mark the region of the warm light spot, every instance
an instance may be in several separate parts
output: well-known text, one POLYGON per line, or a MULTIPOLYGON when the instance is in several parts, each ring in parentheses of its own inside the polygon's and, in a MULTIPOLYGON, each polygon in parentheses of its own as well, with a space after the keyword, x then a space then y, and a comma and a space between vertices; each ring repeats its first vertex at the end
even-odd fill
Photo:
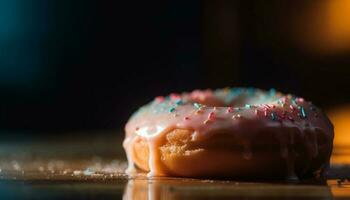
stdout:
POLYGON ((316 2, 295 17, 296 19, 295 26, 293 26, 298 36, 299 40, 305 49, 312 50, 313 52, 326 53, 330 54, 348 50, 350 50, 350 0, 326 0, 316 2))
POLYGON ((329 112, 329 116, 331 120, 334 125, 335 134, 334 143, 334 147, 333 154, 331 159, 331 163, 334 164, 346 164, 344 163, 350 164, 350 105, 346 106, 345 106, 337 108, 329 112))
POLYGON ((340 185, 338 184, 337 180, 329 180, 328 179, 327 184, 331 190, 333 197, 340 198, 345 198, 345 199, 350 196, 350 185, 348 181, 345 182, 340 185))

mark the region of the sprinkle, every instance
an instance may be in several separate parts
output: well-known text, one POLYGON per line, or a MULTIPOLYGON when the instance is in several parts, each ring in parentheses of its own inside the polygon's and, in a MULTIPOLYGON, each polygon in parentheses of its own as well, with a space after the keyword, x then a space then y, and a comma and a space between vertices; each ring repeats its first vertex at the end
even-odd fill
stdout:
POLYGON ((247 104, 245 104, 245 108, 249 108, 247 109, 251 108, 251 105, 247 104))
POLYGON ((300 110, 300 114, 303 119, 307 118, 307 117, 304 107, 301 106, 300 110))
POLYGON ((294 107, 290 104, 289 106, 292 111, 294 111, 294 107))
POLYGON ((209 120, 213 120, 215 117, 215 113, 214 112, 210 112, 208 118, 209 120))
POLYGON ((217 110, 217 107, 213 107, 213 110, 217 110))
POLYGON ((139 129, 139 127, 136 127, 135 130, 138 131, 139 129))
POLYGON ((264 116, 267 117, 267 109, 265 109, 264 112, 264 116))
POLYGON ((270 107, 268 104, 264 104, 264 105, 266 108, 270 108, 270 107))
POLYGON ((182 105, 183 103, 184 102, 180 99, 179 99, 175 101, 175 104, 178 105, 182 105))
POLYGON ((276 106, 274 105, 272 105, 272 108, 276 108, 276 106))
POLYGON ((193 105, 196 109, 200 109, 202 107, 201 104, 195 103, 193 103, 193 105))
POLYGON ((158 96, 154 99, 158 102, 163 102, 165 100, 164 96, 158 96))
POLYGON ((227 113, 229 113, 233 112, 233 108, 232 107, 228 107, 227 109, 227 113))
POLYGON ((297 98, 297 101, 301 103, 305 101, 304 100, 303 98, 297 98))
POLYGON ((291 101, 294 105, 298 105, 297 104, 295 99, 292 99, 291 101))
POLYGON ((238 107, 234 108, 236 111, 239 111, 240 109, 241 108, 238 107))
POLYGON ((172 115, 175 117, 176 117, 180 116, 177 114, 172 115))
POLYGON ((258 115, 258 111, 259 110, 255 109, 255 115, 258 115))
POLYGON ((187 120, 191 119, 188 117, 183 118, 186 120, 187 120))
POLYGON ((271 119, 275 121, 276 119, 277 121, 277 117, 275 113, 273 111, 271 114, 271 119))
POLYGON ((237 114, 237 118, 241 118, 241 115, 239 114, 237 114))
POLYGON ((208 119, 203 122, 205 124, 206 124, 210 121, 208 119))
POLYGON ((171 113, 175 111, 175 108, 173 107, 169 109, 170 114, 171 113))

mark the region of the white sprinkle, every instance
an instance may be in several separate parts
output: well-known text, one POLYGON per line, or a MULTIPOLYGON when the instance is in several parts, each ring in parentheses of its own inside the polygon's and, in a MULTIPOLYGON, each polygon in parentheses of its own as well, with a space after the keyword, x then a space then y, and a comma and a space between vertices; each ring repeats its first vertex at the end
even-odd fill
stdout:
POLYGON ((93 169, 89 168, 87 168, 87 169, 83 171, 83 174, 87 176, 89 176, 95 173, 95 171, 93 169))

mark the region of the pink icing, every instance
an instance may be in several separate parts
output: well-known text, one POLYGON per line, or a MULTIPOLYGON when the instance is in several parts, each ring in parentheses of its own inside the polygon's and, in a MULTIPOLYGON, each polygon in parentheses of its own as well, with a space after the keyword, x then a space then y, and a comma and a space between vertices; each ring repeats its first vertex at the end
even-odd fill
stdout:
POLYGON ((150 157, 149 161, 150 171, 149 176, 160 176, 164 175, 160 169, 155 166, 155 160, 158 158, 155 151, 157 139, 166 132, 174 128, 194 129, 193 140, 204 140, 217 130, 232 130, 236 137, 248 142, 246 144, 242 153, 242 156, 247 159, 254 155, 249 148, 249 142, 254 138, 256 133, 260 130, 269 128, 276 132, 275 136, 279 139, 281 148, 281 156, 285 158, 288 166, 288 176, 295 177, 294 171, 293 156, 288 150, 287 145, 293 142, 294 134, 300 134, 311 133, 311 137, 306 137, 305 142, 308 149, 308 153, 313 156, 317 156, 318 152, 317 138, 316 134, 321 132, 329 139, 330 151, 331 151, 333 136, 333 126, 326 116, 310 102, 305 101, 303 98, 298 98, 291 95, 287 95, 271 90, 269 92, 257 89, 234 88, 232 89, 222 89, 213 91, 209 90, 202 91, 196 90, 190 93, 176 94, 172 94, 167 97, 158 97, 153 101, 139 109, 131 118, 126 125, 126 137, 124 143, 124 147, 128 155, 129 167, 128 171, 131 172, 134 165, 131 156, 131 144, 135 136, 145 137, 149 142, 150 150, 150 157), (291 129, 290 134, 277 132, 279 127, 286 127, 291 129))

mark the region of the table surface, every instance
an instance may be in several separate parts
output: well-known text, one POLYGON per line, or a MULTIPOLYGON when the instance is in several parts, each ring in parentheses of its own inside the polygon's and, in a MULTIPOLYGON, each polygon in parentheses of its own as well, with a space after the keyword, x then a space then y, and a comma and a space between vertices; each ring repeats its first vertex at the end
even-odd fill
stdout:
MULTIPOLYGON (((142 174, 135 177, 128 177, 124 172, 126 165, 125 155, 121 147, 122 137, 117 132, 101 131, 95 134, 78 133, 64 134, 60 136, 29 138, 22 135, 8 139, 1 139, 0 144, 0 199, 138 199, 232 199, 350 199, 350 182, 345 179, 350 177, 350 167, 346 164, 337 163, 333 165, 327 180, 305 180, 298 182, 240 182, 232 180, 207 180, 176 178, 157 178, 149 179, 142 174)), ((343 157, 348 158, 350 154, 344 150, 336 150, 334 157, 337 162, 343 157)))

